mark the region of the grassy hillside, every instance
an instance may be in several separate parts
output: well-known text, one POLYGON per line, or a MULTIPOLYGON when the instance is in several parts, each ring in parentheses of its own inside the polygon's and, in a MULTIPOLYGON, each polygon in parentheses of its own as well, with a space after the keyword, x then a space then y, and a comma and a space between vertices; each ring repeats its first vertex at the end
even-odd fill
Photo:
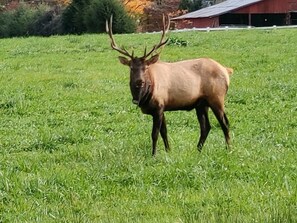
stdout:
MULTIPOLYGON (((226 151, 222 132, 215 118, 211 116, 212 129, 202 152, 198 153, 196 147, 199 131, 195 111, 167 113, 169 139, 172 150, 169 154, 165 153, 163 144, 159 139, 157 157, 151 158, 151 117, 142 114, 131 102, 128 68, 121 66, 117 59, 118 54, 110 49, 107 35, 91 35, 42 38, 0 39, 0 222, 297 222, 297 216, 297 136, 297 29, 285 30, 256 30, 201 33, 197 32, 171 33, 171 36, 189 41, 188 47, 168 46, 163 50, 161 60, 174 61, 191 58, 210 57, 235 70, 226 101, 226 111, 231 123, 232 152, 226 151)), ((151 46, 159 40, 159 34, 115 35, 118 45, 125 45, 129 48, 134 47, 138 55, 142 55, 145 44, 151 46)))

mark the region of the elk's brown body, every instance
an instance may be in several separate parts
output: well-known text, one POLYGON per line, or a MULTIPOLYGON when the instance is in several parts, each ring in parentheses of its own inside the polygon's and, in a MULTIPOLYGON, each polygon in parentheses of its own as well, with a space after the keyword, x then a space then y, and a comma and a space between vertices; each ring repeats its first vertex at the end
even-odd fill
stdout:
POLYGON ((156 145, 159 133, 160 133, 164 142, 166 151, 170 150, 167 135, 167 130, 164 112, 178 110, 190 110, 195 109, 200 126, 200 138, 197 146, 200 152, 211 128, 208 117, 208 110, 211 108, 219 122, 224 133, 227 145, 229 145, 230 138, 229 135, 229 125, 228 120, 224 111, 224 99, 228 89, 229 83, 229 77, 233 72, 232 68, 227 68, 212 59, 204 58, 180 61, 181 62, 168 63, 159 61, 159 53, 149 58, 147 58, 159 48, 165 45, 167 41, 163 40, 168 29, 169 25, 165 29, 165 17, 163 20, 163 30, 160 43, 154 46, 150 52, 139 58, 129 54, 126 50, 120 48, 116 45, 112 35, 112 18, 106 29, 109 34, 112 42, 112 48, 130 58, 123 57, 119 57, 121 63, 130 67, 130 86, 132 97, 132 101, 140 107, 143 113, 152 115, 153 119, 152 139, 153 143, 152 148, 152 154, 156 155, 156 145))

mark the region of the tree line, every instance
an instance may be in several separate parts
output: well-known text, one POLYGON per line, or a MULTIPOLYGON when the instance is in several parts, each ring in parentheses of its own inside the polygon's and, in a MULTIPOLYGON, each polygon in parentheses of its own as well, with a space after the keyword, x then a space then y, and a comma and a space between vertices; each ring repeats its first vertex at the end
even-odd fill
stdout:
POLYGON ((44 36, 68 34, 96 33, 105 31, 105 21, 113 14, 114 27, 113 28, 115 33, 128 33, 135 32, 138 28, 138 31, 154 31, 158 26, 156 25, 161 19, 163 13, 175 16, 182 14, 189 11, 194 11, 204 6, 206 0, 71 0, 44 0, 26 1, 0 0, 0 37, 3 38, 19 36, 44 36))

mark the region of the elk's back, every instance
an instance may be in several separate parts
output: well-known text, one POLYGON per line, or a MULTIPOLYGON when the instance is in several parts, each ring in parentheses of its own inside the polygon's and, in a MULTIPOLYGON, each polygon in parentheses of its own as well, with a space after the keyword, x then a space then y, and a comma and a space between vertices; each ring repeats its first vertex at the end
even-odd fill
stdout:
POLYGON ((227 69, 214 60, 206 58, 202 58, 200 59, 188 60, 172 63, 159 62, 153 65, 149 69, 150 75, 154 85, 152 102, 158 106, 164 106, 165 110, 193 109, 197 103, 199 99, 204 98, 206 99, 214 97, 224 97, 227 91, 229 84, 229 77, 227 69))

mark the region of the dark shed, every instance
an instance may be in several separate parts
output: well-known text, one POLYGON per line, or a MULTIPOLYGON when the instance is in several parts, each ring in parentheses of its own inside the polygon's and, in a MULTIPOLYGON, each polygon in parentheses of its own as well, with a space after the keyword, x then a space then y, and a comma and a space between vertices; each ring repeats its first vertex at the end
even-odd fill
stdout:
POLYGON ((297 25, 297 0, 228 0, 221 3, 177 17, 172 19, 176 24, 176 28, 180 29, 185 28, 204 28, 208 27, 231 26, 253 26, 257 27, 262 26, 271 26, 276 25, 280 26, 285 25, 297 25))

